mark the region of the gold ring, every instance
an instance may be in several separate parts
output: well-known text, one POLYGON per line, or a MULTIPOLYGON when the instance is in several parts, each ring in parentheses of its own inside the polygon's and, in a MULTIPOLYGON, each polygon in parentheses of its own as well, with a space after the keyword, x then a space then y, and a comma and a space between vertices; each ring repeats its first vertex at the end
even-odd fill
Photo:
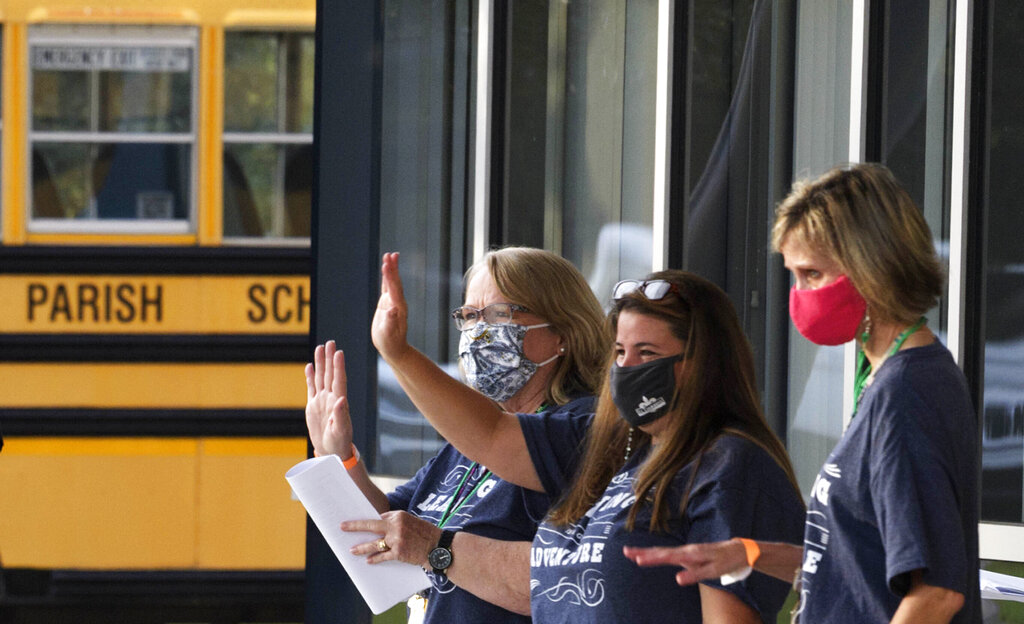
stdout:
POLYGON ((383 537, 376 542, 378 552, 384 552, 389 550, 390 548, 383 537))

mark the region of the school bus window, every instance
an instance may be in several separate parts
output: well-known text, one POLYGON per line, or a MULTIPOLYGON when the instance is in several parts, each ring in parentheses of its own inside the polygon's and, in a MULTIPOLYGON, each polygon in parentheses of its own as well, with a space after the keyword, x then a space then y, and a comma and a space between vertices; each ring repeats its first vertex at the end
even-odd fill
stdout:
POLYGON ((314 38, 311 32, 234 31, 225 34, 225 81, 223 225, 226 238, 263 238, 308 240, 310 228, 312 153, 312 117, 314 38))
MULTIPOLYGON (((0 23, 0 68, 3 68, 3 58, 2 54, 3 48, 3 23, 0 23)), ((0 104, 0 139, 2 139, 3 133, 3 106, 0 104)), ((0 102, 4 101, 3 100, 2 80, 0 80, 0 102)), ((0 174, 0 184, 2 184, 2 174, 0 174)), ((2 144, 2 140, 0 140, 0 144, 2 144)), ((2 170, 2 166, 0 166, 0 170, 2 170)))
POLYGON ((67 27, 46 25, 30 28, 32 225, 36 230, 55 225, 58 230, 75 231, 87 223, 124 221, 149 223, 155 231, 163 231, 168 223, 176 233, 190 222, 195 138, 195 103, 196 31, 191 28, 118 27, 67 27))

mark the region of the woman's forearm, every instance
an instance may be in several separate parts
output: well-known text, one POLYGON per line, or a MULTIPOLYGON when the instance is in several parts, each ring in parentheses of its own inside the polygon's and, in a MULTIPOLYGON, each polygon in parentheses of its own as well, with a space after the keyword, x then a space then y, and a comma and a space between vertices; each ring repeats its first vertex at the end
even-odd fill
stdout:
POLYGON ((460 531, 454 537, 452 545, 453 561, 447 572, 447 576, 454 584, 480 598, 510 611, 525 615, 530 615, 530 542, 496 540, 460 531))
POLYGON ((449 376, 427 357, 409 344, 407 338, 408 308, 398 270, 398 253, 387 253, 383 255, 381 271, 381 293, 371 326, 372 342, 384 360, 393 370, 401 386, 416 407, 438 431, 464 455, 486 466, 506 481, 535 490, 543 490, 531 462, 524 438, 516 417, 503 411, 487 398, 449 376))
POLYGON ((724 590, 701 584, 699 588, 703 624, 760 624, 762 621, 757 612, 734 595, 724 590))
POLYGON ((427 357, 410 346, 398 359, 388 361, 403 389, 416 407, 441 435, 467 457, 486 466, 502 479, 520 486, 539 491, 543 490, 529 454, 523 434, 516 416, 503 411, 489 399, 449 376, 427 357))
MULTIPOLYGON (((685 568, 676 574, 677 583, 685 586, 709 579, 716 579, 726 574, 733 574, 748 567, 747 553, 742 540, 735 538, 718 542, 700 543, 671 547, 623 547, 625 556, 642 566, 676 565, 685 568)), ((758 541, 760 555, 754 566, 755 570, 791 583, 802 560, 802 548, 797 545, 776 542, 758 541)))
MULTIPOLYGON (((378 513, 383 513, 390 510, 390 504, 385 493, 381 490, 373 483, 365 466, 364 462, 360 459, 355 465, 347 469, 349 475, 360 490, 373 506, 378 513)), ((351 458, 341 458, 343 462, 347 461, 351 458)), ((314 449, 314 455, 319 457, 319 455, 314 449)), ((354 445, 350 448, 355 449, 354 445)))
POLYGON ((757 541, 761 554, 754 566, 754 569, 789 583, 793 583, 797 570, 802 566, 803 550, 801 546, 792 544, 777 542, 767 542, 757 541))
POLYGON ((911 588, 902 600, 892 620, 892 624, 908 624, 920 622, 927 622, 937 624, 944 624, 950 622, 954 615, 963 607, 964 601, 963 594, 946 588, 924 584, 920 570, 912 573, 911 588))
POLYGON ((347 471, 349 475, 363 494, 371 503, 378 513, 383 513, 390 510, 390 504, 385 493, 376 486, 371 480, 362 459, 354 466, 347 471))

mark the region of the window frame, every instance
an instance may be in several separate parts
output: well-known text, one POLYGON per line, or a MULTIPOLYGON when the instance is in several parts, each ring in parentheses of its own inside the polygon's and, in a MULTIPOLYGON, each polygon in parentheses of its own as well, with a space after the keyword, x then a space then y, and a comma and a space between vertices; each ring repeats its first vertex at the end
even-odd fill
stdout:
MULTIPOLYGON (((981 182, 983 175, 988 112, 987 85, 988 41, 986 7, 972 0, 949 0, 953 34, 949 50, 952 60, 952 73, 949 90, 950 134, 945 156, 950 162, 945 183, 949 186, 948 213, 942 226, 948 227, 948 273, 943 312, 947 320, 945 343, 958 366, 964 371, 975 402, 978 442, 978 496, 980 502, 984 484, 982 480, 984 405, 983 323, 980 313, 983 295, 974 276, 983 270, 982 249, 985 244, 981 182)), ((853 28, 853 56, 855 63, 851 73, 850 161, 855 162, 865 159, 864 132, 870 108, 878 103, 872 100, 881 96, 871 93, 868 59, 880 45, 869 25, 875 11, 883 11, 882 1, 854 0, 854 11, 860 23, 853 28)), ((979 558, 983 561, 1024 562, 1024 521, 1011 523, 982 520, 979 512, 979 558)), ((852 381, 856 366, 856 346, 847 344, 844 355, 844 401, 852 406, 852 381)), ((844 404, 844 429, 848 425, 852 408, 844 404)))
MULTIPOLYGON (((262 145, 271 146, 277 149, 304 145, 313 146, 313 128, 307 133, 281 131, 269 132, 247 131, 241 132, 224 129, 221 134, 221 149, 218 155, 222 163, 228 145, 262 145)), ((275 234, 264 236, 229 236, 222 233, 222 243, 226 245, 259 245, 310 246, 311 236, 304 237, 275 234)), ((295 33, 316 37, 312 29, 295 27, 283 28, 251 27, 239 25, 224 29, 224 53, 223 78, 220 87, 225 94, 228 68, 226 62, 229 36, 233 33, 266 33, 280 35, 295 33)), ((280 70, 287 65, 286 60, 287 46, 281 46, 278 51, 276 85, 279 102, 286 102, 278 108, 277 120, 279 128, 287 114, 287 104, 285 95, 287 84, 286 74, 280 70)), ((280 188, 275 184, 275 194, 273 201, 272 229, 275 233, 283 231, 284 174, 281 170, 275 177, 275 183, 280 181, 280 188)), ((223 220, 225 204, 222 200, 219 209, 223 220)), ((312 200, 312 188, 309 194, 312 200)))
POLYGON ((196 26, 154 26, 123 24, 59 24, 44 23, 31 25, 28 31, 25 67, 27 89, 23 93, 26 125, 24 189, 32 189, 32 152, 36 143, 75 142, 90 144, 111 143, 153 144, 157 143, 189 145, 190 166, 187 175, 189 187, 185 219, 59 219, 34 217, 31 192, 27 192, 24 204, 26 230, 27 234, 146 234, 169 235, 193 234, 197 233, 199 182, 198 164, 200 143, 199 121, 201 60, 200 29, 196 26), (190 84, 191 90, 189 122, 191 127, 187 133, 37 131, 33 129, 32 101, 35 83, 35 71, 32 67, 32 50, 35 45, 66 44, 81 40, 83 45, 120 47, 137 46, 187 48, 191 53, 190 84))

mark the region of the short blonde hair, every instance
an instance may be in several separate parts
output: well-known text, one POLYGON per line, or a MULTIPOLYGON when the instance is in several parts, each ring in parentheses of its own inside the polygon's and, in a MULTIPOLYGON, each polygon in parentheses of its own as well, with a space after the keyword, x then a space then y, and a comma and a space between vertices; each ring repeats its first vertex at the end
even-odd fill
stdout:
POLYGON ((584 277, 572 263, 549 251, 526 247, 507 247, 491 251, 467 270, 464 282, 467 286, 477 271, 486 269, 500 292, 512 302, 522 305, 551 325, 550 329, 565 340, 565 354, 555 362, 557 367, 545 397, 546 402, 562 405, 580 393, 595 394, 600 387, 605 356, 610 351, 611 339, 604 322, 603 310, 584 277))
POLYGON ((912 323, 936 304, 943 291, 944 273, 936 255, 930 231, 919 208, 889 170, 881 164, 861 163, 832 169, 813 181, 798 181, 778 207, 772 233, 772 245, 777 252, 788 242, 796 241, 835 260, 867 302, 872 316, 889 322, 912 323))

